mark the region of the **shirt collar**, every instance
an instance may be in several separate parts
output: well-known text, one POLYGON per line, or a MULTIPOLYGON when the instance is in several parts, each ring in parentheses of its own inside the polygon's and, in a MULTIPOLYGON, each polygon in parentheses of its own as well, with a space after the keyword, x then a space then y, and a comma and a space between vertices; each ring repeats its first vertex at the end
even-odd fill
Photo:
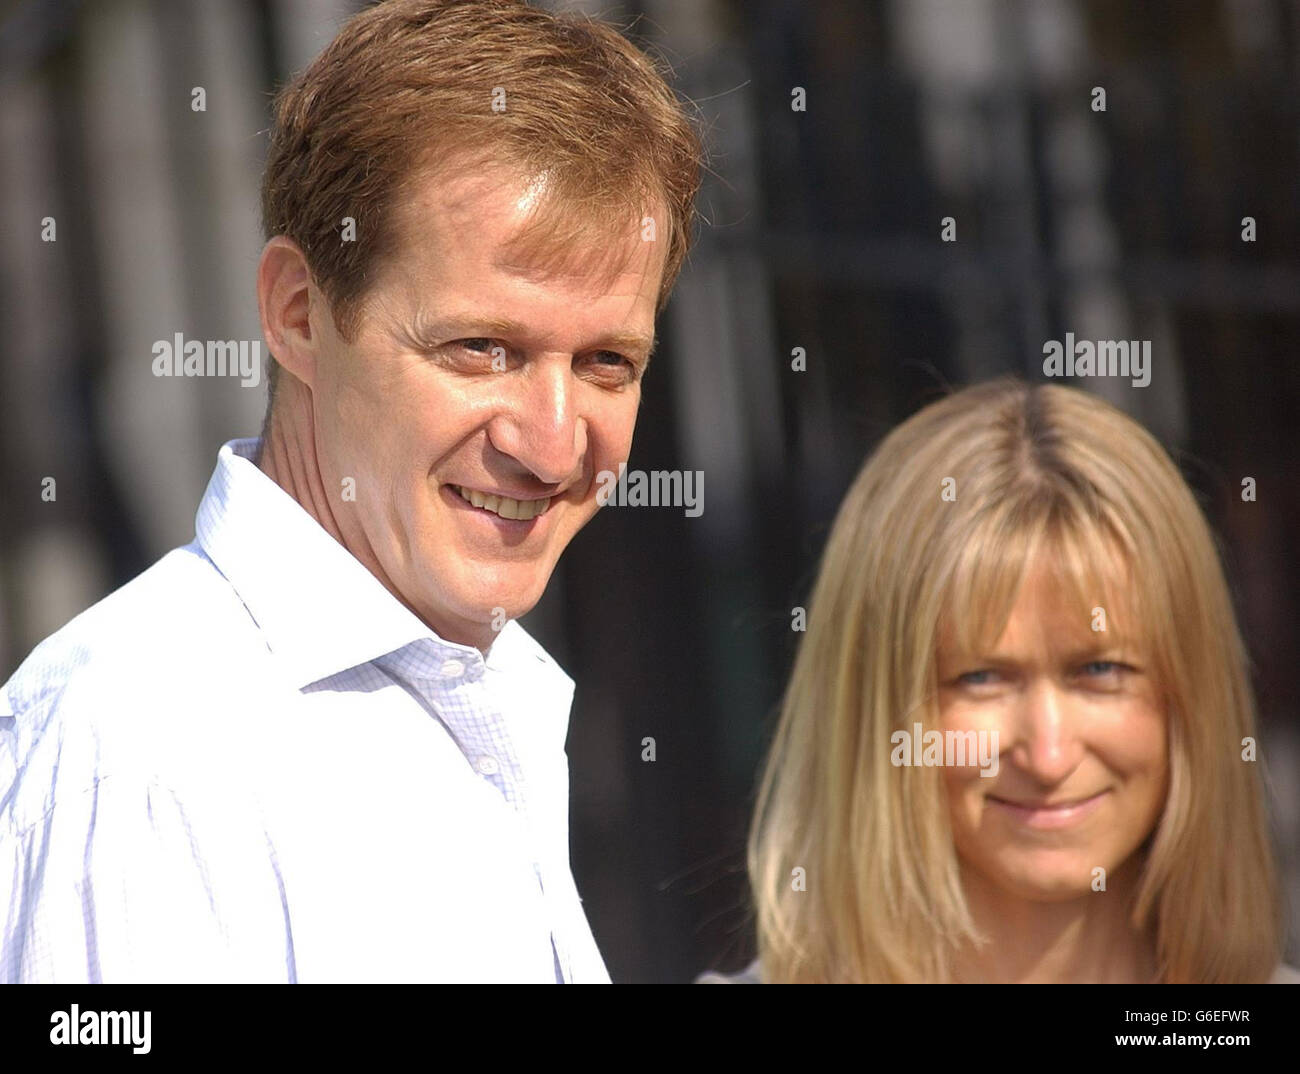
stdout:
POLYGON ((518 660, 550 662, 540 647, 513 621, 506 624, 485 661, 478 649, 442 639, 390 593, 367 568, 339 543, 292 497, 253 463, 260 442, 254 437, 224 444, 196 517, 196 537, 201 548, 235 590, 264 635, 267 646, 283 665, 298 689, 422 640, 431 641, 441 657, 463 661, 467 668, 491 667, 502 671, 518 660))

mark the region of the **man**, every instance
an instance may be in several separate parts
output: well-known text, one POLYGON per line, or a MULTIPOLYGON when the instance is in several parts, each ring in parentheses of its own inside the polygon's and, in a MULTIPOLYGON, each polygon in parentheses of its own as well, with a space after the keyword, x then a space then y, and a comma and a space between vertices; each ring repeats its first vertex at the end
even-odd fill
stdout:
POLYGON ((278 100, 263 188, 266 245, 256 277, 263 331, 272 355, 272 398, 262 439, 226 443, 198 513, 195 538, 42 643, 0 693, 0 981, 608 981, 569 872, 565 739, 573 683, 514 620, 536 604, 563 548, 596 511, 597 475, 627 459, 655 322, 688 247, 700 147, 681 106, 645 57, 610 28, 502 0, 394 0, 359 14, 278 100))

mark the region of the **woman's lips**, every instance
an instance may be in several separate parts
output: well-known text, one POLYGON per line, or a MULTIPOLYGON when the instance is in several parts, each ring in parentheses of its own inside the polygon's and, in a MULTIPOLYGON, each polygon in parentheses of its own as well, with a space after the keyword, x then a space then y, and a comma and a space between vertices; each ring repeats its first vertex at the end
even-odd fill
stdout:
POLYGON ((1069 826, 1081 820, 1096 810, 1110 790, 1106 790, 1084 799, 1075 799, 1056 805, 1031 802, 1014 802, 988 795, 987 801, 1003 815, 1025 826, 1038 829, 1055 829, 1069 826))

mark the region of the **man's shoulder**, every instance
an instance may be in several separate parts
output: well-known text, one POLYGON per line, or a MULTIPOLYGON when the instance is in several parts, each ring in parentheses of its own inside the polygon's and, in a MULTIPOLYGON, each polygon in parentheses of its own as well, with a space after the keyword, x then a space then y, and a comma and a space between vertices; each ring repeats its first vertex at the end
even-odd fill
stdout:
POLYGON ((246 669, 262 640, 237 594, 196 544, 174 550, 41 642, 0 690, 0 830, 21 831, 55 806, 113 776, 115 780, 148 778, 163 756, 197 756, 210 749, 221 724, 209 717, 230 713, 232 690, 244 689, 249 676, 229 674, 232 667, 246 669))
POLYGON ((237 616, 241 606, 233 591, 195 544, 172 550, 146 570, 87 609, 36 646, 4 686, 0 698, 0 715, 15 716, 52 705, 73 686, 111 691, 105 702, 119 683, 138 690, 176 670, 178 662, 191 665, 209 662, 215 654, 202 641, 222 629, 222 622, 237 616))
POLYGON ((58 786, 71 793, 92 786, 107 774, 135 770, 150 763, 147 755, 200 721, 219 702, 232 666, 242 664, 259 639, 236 593, 196 546, 178 548, 42 641, 0 689, 0 810, 15 827, 50 808, 58 786))
POLYGON ((716 971, 707 971, 699 975, 694 982, 698 984, 757 984, 762 983, 760 963, 756 958, 748 967, 734 973, 723 973, 716 971))

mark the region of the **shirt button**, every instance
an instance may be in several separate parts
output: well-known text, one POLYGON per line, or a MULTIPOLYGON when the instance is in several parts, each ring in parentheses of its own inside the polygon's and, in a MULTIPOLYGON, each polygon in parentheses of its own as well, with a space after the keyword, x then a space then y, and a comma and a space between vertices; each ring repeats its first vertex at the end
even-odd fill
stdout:
POLYGON ((479 773, 486 776, 490 776, 499 772, 500 767, 498 762, 493 756, 485 755, 478 758, 475 767, 479 773))
POLYGON ((465 668, 462 662, 453 659, 445 661, 440 670, 441 676, 446 679, 452 679, 461 677, 464 674, 465 668))

